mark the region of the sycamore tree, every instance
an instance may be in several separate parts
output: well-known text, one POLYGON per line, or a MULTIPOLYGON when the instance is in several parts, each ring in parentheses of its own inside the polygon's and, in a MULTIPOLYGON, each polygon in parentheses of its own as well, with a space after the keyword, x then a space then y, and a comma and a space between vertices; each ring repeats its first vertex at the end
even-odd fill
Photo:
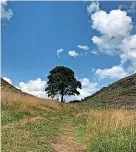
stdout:
POLYGON ((58 66, 56 67, 52 70, 49 72, 48 79, 48 83, 47 81, 48 87, 44 90, 47 92, 48 96, 48 97, 52 97, 58 95, 58 94, 61 95, 61 102, 65 101, 64 100, 64 95, 69 95, 67 96, 74 95, 78 95, 81 93, 76 89, 81 89, 81 84, 79 80, 78 82, 74 76, 74 72, 70 69, 66 67, 62 66, 58 66))

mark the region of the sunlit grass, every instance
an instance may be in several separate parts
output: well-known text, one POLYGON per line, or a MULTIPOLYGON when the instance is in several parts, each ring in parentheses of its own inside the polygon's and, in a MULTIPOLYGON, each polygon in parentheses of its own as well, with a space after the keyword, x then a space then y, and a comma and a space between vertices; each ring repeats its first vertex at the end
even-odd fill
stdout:
POLYGON ((81 137, 80 135, 78 138, 84 139, 83 142, 87 143, 88 147, 88 151, 93 152, 91 151, 98 152, 117 152, 115 151, 122 152, 126 152, 130 151, 131 152, 135 152, 136 150, 136 111, 132 110, 128 110, 124 109, 125 110, 107 109, 109 110, 90 110, 85 113, 81 114, 78 115, 78 119, 82 119, 82 129, 81 131, 81 126, 79 129, 81 137), (81 132, 82 131, 82 135, 81 132))
POLYGON ((82 105, 78 104, 65 104, 50 100, 43 100, 30 96, 24 96, 23 94, 19 94, 11 92, 2 92, 2 147, 2 151, 9 152, 9 148, 11 152, 39 151, 43 151, 48 152, 53 151, 51 144, 54 140, 58 140, 61 136, 63 134, 62 129, 63 126, 73 126, 74 131, 77 133, 73 135, 74 140, 82 142, 83 145, 87 147, 86 152, 136 152, 136 110, 118 109, 89 109, 82 105))

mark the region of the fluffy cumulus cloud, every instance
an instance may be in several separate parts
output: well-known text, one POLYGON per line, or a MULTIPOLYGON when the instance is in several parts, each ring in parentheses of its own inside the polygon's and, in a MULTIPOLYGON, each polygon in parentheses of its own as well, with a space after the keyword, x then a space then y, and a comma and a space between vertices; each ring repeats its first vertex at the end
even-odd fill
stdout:
POLYGON ((121 59, 121 63, 123 64, 124 63, 128 60, 130 60, 132 62, 132 66, 136 68, 136 34, 131 36, 130 36, 123 40, 121 45, 120 48, 122 50, 122 54, 120 55, 121 59))
MULTIPOLYGON (((28 83, 20 82, 18 88, 24 92, 28 93, 41 98, 47 99, 48 97, 45 91, 45 88, 47 84, 46 81, 44 81, 39 78, 35 80, 30 80, 28 83)), ((81 93, 79 94, 81 95, 77 96, 66 97, 67 101, 69 101, 73 99, 78 99, 80 100, 89 95, 90 95, 98 90, 97 85, 97 83, 93 83, 88 80, 90 79, 85 78, 80 80, 82 85, 82 89, 78 89, 78 91, 81 93)))
POLYGON ((97 12, 96 13, 91 15, 92 24, 92 28, 95 29, 101 33, 101 34, 106 35, 110 38, 117 37, 115 36, 120 36, 124 37, 128 36, 131 31, 133 26, 132 25, 132 21, 131 17, 127 16, 127 13, 125 11, 117 10, 111 10, 110 13, 108 13, 102 10, 101 10, 97 12))
POLYGON ((111 54, 111 55, 119 53, 116 51, 120 51, 119 48, 119 47, 123 39, 127 37, 130 33, 133 27, 132 22, 132 21, 131 17, 127 16, 127 14, 125 11, 117 10, 113 10, 109 12, 111 13, 106 13, 106 12, 102 10, 97 12, 96 13, 91 15, 92 24, 92 28, 100 32, 101 36, 93 36, 92 40, 94 44, 96 44, 99 49, 99 51, 103 52, 107 54, 111 54))
POLYGON ((69 101, 76 100, 80 100, 85 98, 86 97, 91 95, 97 91, 99 90, 98 85, 97 83, 92 82, 88 79, 87 78, 84 78, 79 80, 81 82, 82 88, 83 89, 77 89, 80 93, 80 95, 78 96, 71 96, 66 99, 69 101))
POLYGON ((108 78, 115 79, 119 79, 124 77, 127 76, 127 73, 121 65, 117 66, 114 66, 110 69, 98 69, 95 71, 95 75, 101 80, 102 79, 108 78))
POLYGON ((24 92, 28 93, 41 98, 48 98, 48 97, 45 91, 46 83, 47 85, 46 81, 41 80, 41 78, 39 78, 35 80, 30 80, 28 83, 20 82, 18 87, 16 87, 24 92))
POLYGON ((71 51, 68 51, 68 55, 74 57, 75 57, 79 56, 79 54, 73 50, 69 50, 71 51))
POLYGON ((59 54, 63 52, 63 51, 62 47, 61 49, 58 49, 57 52, 57 56, 59 56, 59 54))
POLYGON ((12 83, 11 79, 7 78, 8 77, 3 77, 4 80, 8 82, 8 83, 12 85, 12 83))
POLYGON ((97 2, 93 2, 88 6, 87 7, 88 14, 92 14, 91 13, 99 11, 99 2, 95 1, 97 2))
POLYGON ((99 84, 91 82, 89 79, 85 78, 82 79, 80 81, 82 85, 82 89, 80 89, 80 96, 84 98, 85 97, 92 94, 98 90, 100 89, 96 86, 99 84))
POLYGON ((90 49, 89 48, 87 45, 79 45, 76 47, 86 51, 90 49))
POLYGON ((12 9, 7 9, 7 0, 1 0, 0 4, 1 2, 1 9, 0 7, 1 11, 1 19, 11 20, 10 19, 12 18, 13 14, 12 9))
MULTIPOLYGON (((100 36, 96 35, 95 34, 92 38, 93 43, 95 44, 97 48, 96 50, 91 52, 93 54, 99 54, 103 53, 109 55, 115 56, 115 55, 120 57, 122 66, 128 61, 131 61, 128 63, 130 63, 134 70, 135 67, 136 69, 136 34, 132 35, 132 31, 134 26, 133 23, 131 16, 128 16, 127 11, 123 11, 119 9, 115 10, 111 10, 108 14, 106 11, 98 9, 95 13, 93 13, 89 16, 91 16, 92 25, 91 25, 94 30, 98 31, 100 36)), ((135 7, 135 3, 132 3, 131 10, 135 7)))

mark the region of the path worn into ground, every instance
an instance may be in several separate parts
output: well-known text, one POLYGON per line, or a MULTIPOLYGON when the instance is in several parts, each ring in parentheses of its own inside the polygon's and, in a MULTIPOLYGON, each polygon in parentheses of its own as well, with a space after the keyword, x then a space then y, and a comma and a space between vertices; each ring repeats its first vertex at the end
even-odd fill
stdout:
MULTIPOLYGON (((54 149, 55 152, 86 152, 86 148, 85 147, 81 142, 74 139, 74 137, 76 133, 76 128, 69 125, 64 125, 61 127, 62 131, 62 136, 60 138, 56 139, 55 140, 51 145, 52 149, 54 149)), ((28 117, 23 119, 18 122, 9 124, 2 126, 2 129, 6 129, 15 128, 21 125, 27 124, 28 123, 32 123, 32 124, 36 123, 40 122, 39 123, 44 120, 46 120, 46 119, 39 116, 37 117, 28 117)))
POLYGON ((63 133, 62 137, 54 142, 54 143, 51 144, 52 148, 57 152, 86 152, 85 148, 86 149, 83 145, 82 145, 80 141, 76 141, 74 138, 74 136, 76 132, 76 128, 73 128, 75 127, 65 125, 65 126, 62 127, 63 133))

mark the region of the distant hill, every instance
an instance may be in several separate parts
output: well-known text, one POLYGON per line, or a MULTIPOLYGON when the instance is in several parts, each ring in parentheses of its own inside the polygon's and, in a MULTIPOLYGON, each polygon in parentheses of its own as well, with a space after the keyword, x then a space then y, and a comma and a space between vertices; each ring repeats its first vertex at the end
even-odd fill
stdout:
POLYGON ((100 90, 94 94, 85 98, 85 99, 81 101, 84 101, 86 105, 87 104, 93 107, 114 107, 118 108, 122 107, 133 108, 133 109, 136 108, 136 73, 132 75, 121 79, 119 81, 115 81, 117 82, 111 84, 107 87, 105 87, 100 90))

